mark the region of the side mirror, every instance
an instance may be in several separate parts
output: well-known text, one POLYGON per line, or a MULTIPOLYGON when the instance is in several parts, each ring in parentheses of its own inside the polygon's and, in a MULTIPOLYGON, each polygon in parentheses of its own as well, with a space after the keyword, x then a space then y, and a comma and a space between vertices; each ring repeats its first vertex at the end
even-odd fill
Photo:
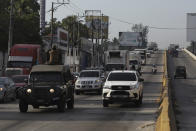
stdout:
POLYGON ((145 80, 143 78, 139 78, 139 82, 143 82, 145 80))

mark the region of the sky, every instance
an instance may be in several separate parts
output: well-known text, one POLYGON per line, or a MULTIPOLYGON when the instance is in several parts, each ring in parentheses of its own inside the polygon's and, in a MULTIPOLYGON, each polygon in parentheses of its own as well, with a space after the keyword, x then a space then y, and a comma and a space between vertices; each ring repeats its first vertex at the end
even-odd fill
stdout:
MULTIPOLYGON (((60 20, 70 15, 77 15, 79 12, 81 16, 84 10, 101 10, 103 14, 110 16, 109 34, 109 38, 112 39, 116 36, 118 39, 118 33, 120 32, 131 31, 132 25, 120 22, 113 18, 115 18, 132 23, 137 24, 141 23, 146 26, 156 27, 171 28, 186 28, 186 13, 196 13, 196 0, 70 0, 71 4, 64 6, 59 7, 54 13, 54 17, 60 20)), ((186 29, 178 30, 172 30, 154 29, 150 28, 148 36, 148 41, 158 42, 159 47, 164 49, 168 47, 169 44, 178 44, 182 47, 190 46, 186 39, 186 29)), ((49 10, 50 10, 52 5, 51 2, 57 2, 57 1, 61 2, 64 0, 46 0, 46 16, 46 21, 49 21, 51 17, 51 12, 47 12, 49 10)))

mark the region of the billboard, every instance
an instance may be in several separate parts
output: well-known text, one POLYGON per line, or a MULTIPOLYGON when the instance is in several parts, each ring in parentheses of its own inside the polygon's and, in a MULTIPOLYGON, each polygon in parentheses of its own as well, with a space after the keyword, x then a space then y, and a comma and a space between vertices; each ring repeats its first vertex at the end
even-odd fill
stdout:
POLYGON ((141 33, 139 32, 119 32, 119 42, 120 46, 141 46, 142 45, 141 42, 142 44, 141 39, 141 33))
POLYGON ((57 42, 59 42, 61 44, 68 44, 68 31, 67 31, 63 29, 58 27, 57 30, 57 42))
POLYGON ((101 39, 101 38, 106 39, 108 39, 108 33, 109 17, 107 16, 86 16, 85 20, 86 22, 86 26, 88 27, 89 31, 89 36, 92 37, 92 32, 93 34, 93 36, 96 40, 96 38, 101 39))
POLYGON ((187 40, 188 42, 195 41, 196 41, 196 13, 187 13, 187 40))

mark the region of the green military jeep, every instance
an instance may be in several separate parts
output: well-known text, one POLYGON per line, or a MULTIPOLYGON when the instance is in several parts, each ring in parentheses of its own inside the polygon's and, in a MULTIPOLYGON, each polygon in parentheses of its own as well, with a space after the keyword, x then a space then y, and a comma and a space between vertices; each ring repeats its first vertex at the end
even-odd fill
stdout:
POLYGON ((73 80, 73 76, 70 72, 70 68, 62 65, 37 65, 32 68, 31 72, 27 81, 28 82, 27 86, 25 86, 19 89, 18 93, 19 99, 19 106, 20 112, 27 112, 28 108, 28 105, 32 105, 35 108, 39 108, 39 106, 46 106, 57 105, 58 109, 60 112, 64 112, 66 107, 66 104, 68 109, 73 109, 74 107, 74 87, 71 82, 73 80))

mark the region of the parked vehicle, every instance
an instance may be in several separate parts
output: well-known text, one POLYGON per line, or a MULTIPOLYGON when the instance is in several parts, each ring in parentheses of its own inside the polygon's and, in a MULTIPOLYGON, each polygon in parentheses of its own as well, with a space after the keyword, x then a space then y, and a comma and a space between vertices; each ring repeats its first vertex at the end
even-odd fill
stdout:
POLYGON ((8 77, 0 77, 0 101, 3 102, 4 102, 11 99, 11 100, 15 100, 16 98, 15 88, 13 80, 8 77))
POLYGON ((177 66, 175 72, 174 79, 178 78, 178 77, 182 78, 181 77, 185 79, 187 78, 186 71, 186 67, 184 66, 177 66))
POLYGON ((5 70, 5 74, 6 76, 19 75, 27 75, 29 74, 32 67, 34 65, 42 63, 42 61, 40 55, 41 52, 40 51, 41 46, 40 45, 30 44, 16 44, 11 48, 10 55, 8 58, 7 68, 5 70))
POLYGON ((143 92, 143 83, 144 79, 140 78, 140 75, 136 72, 138 71, 126 71, 122 70, 120 71, 111 71, 108 76, 104 85, 103 90, 102 96, 103 104, 104 107, 108 107, 109 104, 118 103, 135 102, 136 105, 140 105, 142 104, 143 92))
POLYGON ((28 105, 32 105, 35 108, 39 108, 39 106, 46 106, 57 105, 58 109, 60 112, 64 112, 66 107, 66 104, 68 109, 73 109, 74 107, 74 86, 72 85, 73 77, 70 72, 70 71, 69 67, 61 65, 37 65, 32 68, 28 81, 28 85, 18 90, 19 104, 20 113, 21 112, 27 112, 28 108, 28 105))
POLYGON ((80 93, 89 92, 95 92, 102 93, 103 80, 104 76, 105 75, 103 75, 101 70, 84 70, 82 71, 81 71, 79 76, 76 82, 75 83, 75 91, 76 95, 80 95, 80 93))

